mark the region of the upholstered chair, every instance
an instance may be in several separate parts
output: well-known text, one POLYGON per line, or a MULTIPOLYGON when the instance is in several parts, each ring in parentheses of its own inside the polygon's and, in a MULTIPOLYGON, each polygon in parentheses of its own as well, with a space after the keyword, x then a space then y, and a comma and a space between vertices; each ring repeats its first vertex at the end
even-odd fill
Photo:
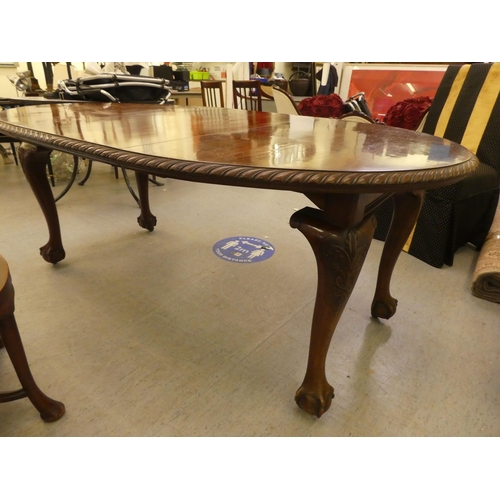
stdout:
POLYGON ((273 96, 276 107, 277 112, 280 113, 294 115, 299 115, 301 114, 295 102, 290 94, 284 90, 277 86, 273 86, 273 96))
MULTIPOLYGON (((464 179, 452 185, 427 191, 421 211, 413 231, 404 247, 405 251, 432 266, 439 268, 445 264, 452 267, 455 251, 469 242, 479 250, 484 242, 493 219, 498 202, 500 182, 500 63, 474 63, 462 65, 450 65, 445 73, 432 103, 421 125, 422 132, 445 138, 463 145, 475 154, 481 162, 478 169, 464 179)), ((376 210, 378 224, 374 237, 384 241, 391 223, 393 209, 389 199, 376 210)))

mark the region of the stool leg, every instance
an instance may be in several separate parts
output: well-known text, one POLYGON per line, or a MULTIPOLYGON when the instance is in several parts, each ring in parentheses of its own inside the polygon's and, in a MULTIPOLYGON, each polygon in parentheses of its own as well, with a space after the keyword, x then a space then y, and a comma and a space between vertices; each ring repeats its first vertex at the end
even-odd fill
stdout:
POLYGON ((63 403, 54 400, 45 395, 37 386, 30 370, 24 349, 14 315, 14 290, 10 276, 4 288, 0 293, 0 336, 8 353, 20 382, 24 391, 31 402, 40 413, 41 418, 45 421, 52 422, 59 419, 65 412, 65 407, 63 403))

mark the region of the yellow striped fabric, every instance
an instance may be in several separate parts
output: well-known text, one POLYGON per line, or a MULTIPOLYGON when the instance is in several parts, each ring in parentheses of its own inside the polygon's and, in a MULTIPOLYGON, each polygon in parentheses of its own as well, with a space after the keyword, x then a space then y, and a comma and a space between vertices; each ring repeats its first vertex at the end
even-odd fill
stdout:
MULTIPOLYGON (((491 115, 494 106, 500 91, 500 63, 495 63, 491 67, 480 91, 473 109, 468 121, 461 143, 465 147, 475 154, 478 148, 491 115)), ((443 137, 448 126, 450 117, 454 109, 471 65, 464 65, 458 72, 438 120, 434 134, 435 136, 443 137)), ((415 225, 402 251, 408 252, 411 245, 416 226, 415 225)))
POLYGON ((479 146, 492 111, 500 91, 500 63, 494 63, 490 69, 478 97, 471 115, 461 143, 465 147, 475 154, 479 146))
POLYGON ((410 248, 415 230, 416 228, 416 223, 413 227, 411 232, 403 248, 404 253, 405 252, 408 252, 410 248))
POLYGON ((443 137, 447 127, 452 112, 454 108, 466 77, 471 66, 469 65, 465 65, 460 68, 455 79, 445 104, 442 110, 433 135, 440 137, 443 137))

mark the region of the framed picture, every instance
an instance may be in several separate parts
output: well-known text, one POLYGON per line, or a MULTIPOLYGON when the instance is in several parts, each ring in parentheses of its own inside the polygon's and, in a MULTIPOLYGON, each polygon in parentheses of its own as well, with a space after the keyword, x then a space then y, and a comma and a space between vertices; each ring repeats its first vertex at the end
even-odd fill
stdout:
POLYGON ((367 103, 374 119, 382 121, 389 108, 396 103, 409 98, 423 96, 434 97, 448 64, 396 64, 358 64, 344 63, 342 70, 339 94, 341 98, 345 100, 349 97, 360 92, 364 92, 367 103))

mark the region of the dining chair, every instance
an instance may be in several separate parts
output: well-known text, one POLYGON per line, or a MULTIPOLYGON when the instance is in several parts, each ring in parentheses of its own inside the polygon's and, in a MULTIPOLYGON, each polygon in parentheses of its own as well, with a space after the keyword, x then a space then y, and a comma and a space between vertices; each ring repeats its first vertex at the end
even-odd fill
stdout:
MULTIPOLYGON (((493 220, 498 202, 500 187, 500 63, 475 63, 459 65, 449 65, 421 125, 421 131, 459 143, 467 148, 477 156, 480 162, 479 168, 459 182, 448 186, 427 191, 417 222, 404 248, 406 252, 434 267, 452 266, 455 252, 462 246, 470 243, 480 250, 493 220)), ((375 211, 378 223, 374 238, 385 241, 393 215, 393 204, 388 200, 375 211)))
POLYGON ((260 88, 261 93, 261 97, 263 101, 274 101, 273 90, 272 92, 272 87, 267 85, 263 85, 262 82, 260 88), (267 91, 269 88, 270 92, 268 93, 267 91))
POLYGON ((221 81, 203 80, 199 83, 201 84, 202 100, 203 106, 210 107, 224 107, 223 86, 223 82, 221 81))
POLYGON ((4 257, 0 254, 0 349, 5 347, 23 389, 7 392, 0 392, 0 403, 9 402, 27 397, 39 412, 42 419, 47 422, 52 422, 59 419, 65 412, 65 407, 63 403, 54 400, 45 395, 38 387, 30 370, 14 315, 14 290, 8 265, 4 257))
POLYGON ((277 112, 280 113, 292 115, 299 115, 301 114, 292 96, 287 92, 281 88, 277 86, 273 86, 273 96, 276 107, 277 112))
POLYGON ((235 109, 244 109, 254 111, 262 111, 262 101, 261 82, 258 80, 233 80, 232 84, 233 92, 233 104, 235 109))

